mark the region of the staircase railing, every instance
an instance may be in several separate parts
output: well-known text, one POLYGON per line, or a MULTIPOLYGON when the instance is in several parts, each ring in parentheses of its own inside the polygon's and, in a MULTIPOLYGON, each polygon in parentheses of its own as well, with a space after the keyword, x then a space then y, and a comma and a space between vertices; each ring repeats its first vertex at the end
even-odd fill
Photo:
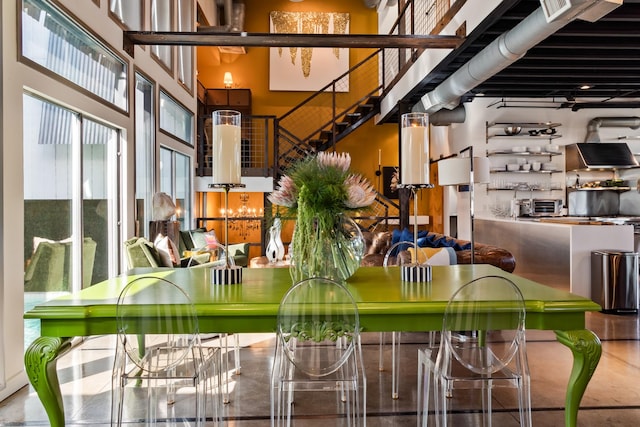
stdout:
MULTIPOLYGON (((424 50, 417 49, 385 48, 377 50, 321 89, 307 98, 275 121, 274 162, 274 173, 276 177, 281 174, 296 160, 316 151, 329 149, 338 141, 379 112, 379 99, 391 89, 424 50), (354 115, 358 109, 372 101, 376 104, 364 114, 354 115)), ((438 34, 467 0, 435 0, 419 1, 409 0, 400 7, 399 15, 391 28, 389 34, 438 34)), ((362 228, 372 230, 391 218, 398 218, 400 209, 399 205, 379 193, 369 212, 375 216, 356 219, 362 228)))
POLYGON ((336 122, 372 96, 379 96, 384 85, 384 81, 379 80, 379 65, 383 54, 383 50, 377 50, 328 84, 301 102, 277 120, 277 127, 276 170, 281 171, 287 168, 291 152, 298 150, 289 144, 296 143, 304 145, 302 152, 316 150, 310 141, 322 139, 321 132, 329 132, 331 139, 336 133, 336 122))

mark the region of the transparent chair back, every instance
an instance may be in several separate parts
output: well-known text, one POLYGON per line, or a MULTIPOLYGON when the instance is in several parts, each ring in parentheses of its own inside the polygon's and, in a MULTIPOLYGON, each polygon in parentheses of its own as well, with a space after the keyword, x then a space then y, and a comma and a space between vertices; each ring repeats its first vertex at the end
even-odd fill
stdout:
MULTIPOLYGON (((229 356, 230 352, 229 337, 230 334, 224 333, 219 333, 220 345, 223 356, 223 364, 222 368, 224 375, 224 386, 223 403, 228 404, 230 400, 229 384, 231 381, 230 375, 241 375, 240 342, 240 334, 233 334, 233 354, 234 368, 232 372, 229 368, 229 356)), ((194 255, 190 257, 187 267, 196 268, 223 268, 226 266, 227 252, 226 247, 221 243, 216 240, 213 240, 204 247, 194 250, 194 254, 205 253, 210 253, 215 255, 215 261, 202 264, 196 264, 194 255)), ((235 267, 235 261, 232 255, 229 259, 229 267, 235 267)))
POLYGON ((278 425, 290 422, 295 390, 316 391, 334 391, 339 394, 342 408, 346 413, 350 425, 364 425, 364 412, 366 388, 360 344, 359 321, 357 306, 351 294, 342 284, 328 279, 314 278, 305 280, 295 285, 286 293, 281 302, 278 314, 276 354, 272 374, 272 424, 278 425))
POLYGON ((482 421, 485 426, 492 426, 492 389, 498 387, 511 387, 517 389, 520 420, 521 425, 531 426, 530 380, 526 352, 525 329, 525 306, 523 297, 517 286, 509 279, 499 276, 487 276, 472 280, 453 294, 445 311, 440 345, 436 357, 430 350, 419 355, 419 366, 428 368, 424 378, 419 378, 425 390, 425 396, 420 396, 419 422, 426 426, 429 388, 433 384, 437 425, 448 425, 448 408, 455 403, 456 389, 473 389, 481 391, 482 421))
POLYGON ((213 387, 217 386, 219 372, 219 350, 201 346, 198 330, 198 321, 195 308, 187 294, 178 286, 166 279, 155 277, 139 277, 129 282, 119 296, 116 307, 117 335, 116 357, 114 362, 112 392, 112 422, 121 426, 124 410, 131 411, 134 418, 143 417, 154 425, 159 415, 167 418, 188 419, 195 417, 196 425, 203 425, 206 416, 207 398, 206 388, 210 388, 214 422, 218 420, 219 412, 218 399, 213 387), (130 381, 134 386, 128 389, 135 395, 145 390, 138 387, 145 382, 147 405, 140 405, 137 399, 124 399, 126 387, 130 381), (184 394, 178 389, 192 389, 195 399, 178 402, 176 398, 184 394), (192 403, 194 407, 184 409, 185 415, 180 415, 179 410, 192 403), (161 395, 167 404, 159 407, 158 402, 161 395), (141 415, 136 412, 146 408, 146 414, 141 415))
MULTIPOLYGON (((415 262, 415 260, 427 259, 426 253, 423 248, 418 247, 416 252, 414 242, 401 241, 393 244, 387 251, 383 259, 383 266, 386 267, 407 265, 415 262), (413 249, 410 252, 409 248, 413 249)), ((391 335, 392 371, 392 378, 391 395, 392 399, 399 399, 399 365, 401 337, 401 333, 393 331, 391 335)), ((379 371, 384 371, 384 360, 385 332, 379 333, 379 371)), ((428 338, 430 346, 434 339, 434 333, 429 333, 428 338)))

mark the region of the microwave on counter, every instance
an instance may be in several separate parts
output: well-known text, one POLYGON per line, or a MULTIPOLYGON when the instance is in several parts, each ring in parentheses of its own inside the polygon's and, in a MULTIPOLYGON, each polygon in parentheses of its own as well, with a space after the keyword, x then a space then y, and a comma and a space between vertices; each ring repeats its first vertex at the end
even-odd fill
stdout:
POLYGON ((563 210, 563 203, 562 199, 514 199, 512 202, 512 216, 559 216, 563 215, 562 208, 563 210))

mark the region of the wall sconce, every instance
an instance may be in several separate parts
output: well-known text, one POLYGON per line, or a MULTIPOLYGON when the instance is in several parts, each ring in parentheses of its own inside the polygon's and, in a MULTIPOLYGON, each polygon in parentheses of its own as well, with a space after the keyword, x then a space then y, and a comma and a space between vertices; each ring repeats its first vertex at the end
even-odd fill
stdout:
POLYGON ((226 88, 232 88, 233 84, 233 78, 231 72, 226 72, 225 71, 223 81, 225 89, 226 88))

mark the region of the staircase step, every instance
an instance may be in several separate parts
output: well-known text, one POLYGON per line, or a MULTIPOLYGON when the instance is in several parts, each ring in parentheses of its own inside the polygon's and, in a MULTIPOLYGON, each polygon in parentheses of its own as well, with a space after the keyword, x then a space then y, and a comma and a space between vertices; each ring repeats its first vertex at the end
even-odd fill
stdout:
POLYGON ((375 106, 372 104, 361 104, 356 107, 355 112, 365 114, 369 112, 374 109, 375 106))
POLYGON ((350 126, 350 123, 348 122, 336 122, 336 128, 338 132, 342 132, 350 126))
POLYGON ((317 150, 322 144, 326 142, 320 139, 312 139, 308 141, 309 144, 317 150))
POLYGON ((373 95, 369 97, 367 101, 368 104, 378 105, 380 101, 381 97, 376 95, 373 95))
POLYGON ((325 141, 329 141, 333 139, 333 131, 331 130, 322 130, 320 133, 320 139, 324 140, 325 141))
POLYGON ((345 116, 345 118, 348 122, 352 124, 358 121, 362 116, 362 114, 360 113, 347 113, 345 116))

